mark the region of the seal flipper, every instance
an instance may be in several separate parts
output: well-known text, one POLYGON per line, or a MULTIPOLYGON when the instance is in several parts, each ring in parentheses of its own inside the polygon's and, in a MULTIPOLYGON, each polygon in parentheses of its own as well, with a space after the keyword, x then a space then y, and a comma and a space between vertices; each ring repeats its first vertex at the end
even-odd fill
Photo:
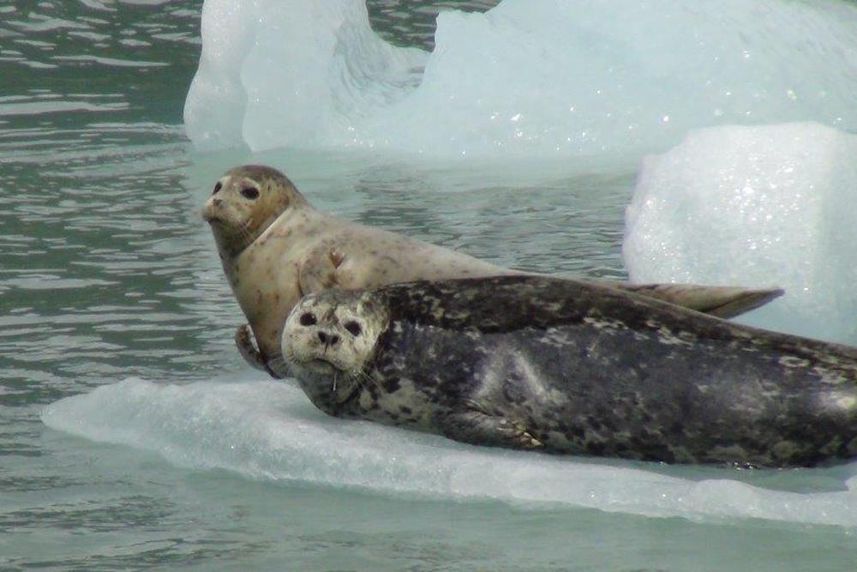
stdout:
POLYGON ((253 341, 253 335, 249 324, 243 324, 236 329, 234 337, 235 344, 242 358, 251 366, 262 371, 266 371, 264 359, 256 347, 253 341))
POLYGON ((279 357, 266 361, 254 343, 252 331, 249 324, 243 324, 237 328, 234 336, 234 340, 238 350, 243 359, 250 365, 255 368, 266 372, 276 379, 284 379, 288 374, 283 358, 279 357))
POLYGON ((530 450, 543 448, 544 444, 532 435, 522 423, 505 417, 489 414, 475 408, 462 411, 447 413, 435 419, 445 437, 458 441, 478 445, 530 450))
POLYGON ((284 358, 280 355, 267 361, 265 369, 274 379, 283 379, 290 376, 291 374, 286 363, 284 358))
POLYGON ((611 286, 619 288, 721 318, 731 318, 755 309, 784 294, 783 289, 752 289, 739 287, 711 286, 688 284, 632 284, 617 282, 607 282, 611 286))
POLYGON ((329 244, 322 244, 309 252, 301 264, 299 269, 298 284, 301 295, 305 295, 341 286, 337 275, 337 271, 346 258, 339 250, 329 244))

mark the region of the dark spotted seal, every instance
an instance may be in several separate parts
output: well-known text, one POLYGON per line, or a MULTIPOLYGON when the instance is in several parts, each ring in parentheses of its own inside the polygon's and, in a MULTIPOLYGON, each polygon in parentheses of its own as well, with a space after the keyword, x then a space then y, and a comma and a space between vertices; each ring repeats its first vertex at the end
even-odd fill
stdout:
POLYGON ((333 416, 369 420, 428 431, 473 444, 676 463, 733 463, 752 466, 808 466, 857 454, 857 349, 743 326, 612 287, 543 277, 514 276, 393 285, 369 291, 329 291, 305 297, 290 313, 283 332, 282 352, 305 393, 318 408, 333 416))
MULTIPOLYGON (((499 275, 516 273, 464 254, 390 232, 345 221, 314 209, 286 176, 277 170, 266 166, 249 165, 231 169, 218 180, 203 210, 203 217, 210 223, 227 279, 250 325, 238 327, 236 343, 242 356, 252 365, 267 370, 276 377, 283 376, 279 345, 284 318, 303 295, 329 288, 360 289, 407 281, 499 275), (250 327, 259 349, 254 348, 250 327)), ((725 317, 752 309, 780 295, 783 291, 683 285, 623 285, 619 286, 725 317)))

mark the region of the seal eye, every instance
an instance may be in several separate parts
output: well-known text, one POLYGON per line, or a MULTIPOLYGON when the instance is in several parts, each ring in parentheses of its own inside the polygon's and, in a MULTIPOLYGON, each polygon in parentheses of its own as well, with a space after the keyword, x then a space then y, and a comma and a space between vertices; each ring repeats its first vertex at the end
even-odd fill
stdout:
POLYGON ((307 312, 300 316, 299 321, 302 326, 311 326, 316 324, 317 320, 315 316, 311 313, 307 312))
POLYGON ((217 194, 222 188, 222 183, 218 181, 214 187, 212 194, 217 194))
POLYGON ((259 197, 259 190, 254 187, 246 187, 241 190, 241 195, 248 199, 254 200, 259 197))
POLYGON ((361 326, 355 321, 349 321, 344 325, 345 329, 351 333, 355 337, 360 335, 362 331, 361 326))

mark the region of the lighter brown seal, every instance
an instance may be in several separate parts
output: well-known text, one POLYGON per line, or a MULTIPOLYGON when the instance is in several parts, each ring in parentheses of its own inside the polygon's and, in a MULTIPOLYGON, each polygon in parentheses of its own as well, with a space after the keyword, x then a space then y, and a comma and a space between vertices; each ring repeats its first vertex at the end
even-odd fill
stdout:
MULTIPOLYGON (((249 323, 238 328, 235 337, 238 349, 247 362, 278 377, 286 376, 280 349, 280 337, 286 317, 302 296, 330 288, 361 289, 402 282, 518 274, 515 270, 503 268, 462 253, 387 231, 350 222, 316 210, 282 172, 267 166, 247 165, 231 169, 218 180, 203 209, 203 218, 210 224, 226 276, 237 300, 249 323)), ((686 285, 638 285, 615 283, 618 287, 722 317, 729 317, 759 306, 782 293, 778 290, 764 290, 686 285)))

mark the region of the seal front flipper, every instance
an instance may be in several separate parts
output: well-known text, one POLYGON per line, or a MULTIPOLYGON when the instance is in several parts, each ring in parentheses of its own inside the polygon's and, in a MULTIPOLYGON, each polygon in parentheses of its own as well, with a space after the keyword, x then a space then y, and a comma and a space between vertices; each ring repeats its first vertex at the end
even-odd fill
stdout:
POLYGON ((253 341, 252 331, 249 324, 243 324, 236 329, 234 339, 237 349, 244 360, 251 366, 262 371, 266 370, 265 364, 261 354, 256 347, 253 341))
POLYGON ((309 252, 302 262, 299 269, 298 284, 301 294, 305 295, 340 286, 336 272, 345 260, 345 255, 338 249, 330 244, 323 243, 309 252))
POLYGON ((436 422, 445 436, 454 440, 477 445, 531 450, 544 448, 544 444, 532 435, 523 423, 506 417, 488 414, 477 408, 471 408, 463 411, 450 412, 436 418, 436 422))
POLYGON ((250 365, 255 368, 266 372, 273 377, 277 379, 281 379, 287 376, 287 369, 282 357, 275 358, 271 360, 266 361, 254 343, 253 338, 253 334, 249 324, 243 324, 237 328, 234 336, 234 340, 238 350, 243 359, 250 365))
POLYGON ((266 363, 265 369, 274 379, 283 379, 291 375, 285 360, 280 354, 279 356, 269 359, 266 363))

